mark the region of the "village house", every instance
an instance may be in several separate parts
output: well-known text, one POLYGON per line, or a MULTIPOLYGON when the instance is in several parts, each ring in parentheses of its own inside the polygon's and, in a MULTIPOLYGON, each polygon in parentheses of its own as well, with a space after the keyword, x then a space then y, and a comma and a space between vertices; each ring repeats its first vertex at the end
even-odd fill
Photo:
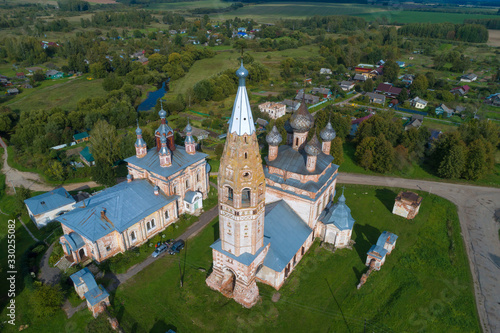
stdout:
POLYGON ((300 101, 286 99, 282 101, 283 102, 281 103, 286 105, 286 112, 290 113, 294 112, 300 107, 301 103, 300 101))
POLYGON ((369 92, 367 92, 366 95, 369 99, 369 102, 372 103, 380 104, 384 105, 386 97, 383 95, 375 93, 369 92))
POLYGON ((315 87, 312 89, 312 93, 314 94, 318 94, 323 96, 323 98, 330 98, 332 93, 330 89, 326 88, 319 88, 315 87))
POLYGON ((415 97, 409 101, 411 106, 418 109, 423 109, 427 106, 428 102, 418 97, 415 97))
POLYGON ((177 220, 180 214, 199 212, 202 208, 202 199, 207 199, 209 187, 206 154, 197 152, 189 122, 185 130, 187 134, 182 147, 174 144, 174 132, 166 120, 166 111, 162 108, 159 113, 161 124, 155 132, 156 146, 148 150, 139 126, 136 130, 137 139, 135 143, 136 155, 125 159, 128 164, 128 172, 127 181, 106 189, 76 205, 74 210, 56 219, 61 223, 64 235, 59 239, 68 260, 78 262, 90 259, 100 262, 117 254, 143 244, 177 220))
POLYGON ((46 78, 51 79, 58 79, 63 77, 64 73, 56 70, 48 70, 45 74, 46 78))
POLYGON ((401 88, 397 88, 387 83, 380 83, 375 90, 376 93, 383 94, 391 98, 395 98, 400 94, 402 89, 401 88))
POLYGON ((312 78, 307 78, 303 80, 303 83, 306 84, 310 84, 311 86, 312 82, 312 78))
POLYGON ((422 115, 412 115, 412 116, 410 120, 405 126, 405 131, 406 131, 412 128, 417 128, 417 129, 421 127, 423 123, 424 116, 422 115))
POLYGON ((450 90, 450 93, 455 94, 457 94, 461 96, 464 96, 469 92, 470 88, 468 85, 465 85, 461 87, 456 87, 450 90))
POLYGON ((393 99, 389 102, 388 107, 393 107, 399 104, 399 100, 395 99, 393 99))
POLYGON ((264 102, 266 103, 259 104, 258 107, 261 112, 266 113, 268 114, 271 119, 277 119, 285 115, 286 113, 286 105, 281 103, 269 102, 264 102))
POLYGON ((97 318, 99 314, 103 312, 106 307, 110 305, 109 296, 110 296, 106 289, 101 285, 97 284, 93 275, 89 269, 86 267, 81 270, 71 275, 70 278, 74 284, 75 290, 80 298, 86 300, 88 309, 92 312, 94 318, 97 318))
MULTIPOLYGON (((219 238, 211 245, 213 256, 213 269, 206 281, 208 286, 248 308, 256 304, 259 299, 257 280, 279 290, 308 250, 316 237, 324 238, 326 233, 335 242, 333 235, 325 231, 325 224, 318 219, 334 197, 338 166, 332 163, 334 158, 329 154, 331 142, 336 136, 330 122, 320 133, 321 143, 315 134, 308 142, 308 132, 314 127, 314 119, 303 102, 285 125, 287 144, 279 145, 283 139, 275 125, 266 137, 270 152, 263 167, 249 101, 246 91, 245 82, 248 72, 242 65, 236 72, 239 79, 239 85, 229 125, 227 138, 220 164, 218 184, 219 192, 219 238)), ((352 221, 343 221, 332 218, 325 221, 349 226, 352 221)), ((351 239, 343 234, 338 239, 339 245, 348 244, 351 239)), ((343 200, 339 200, 338 214, 346 211, 343 200)))
POLYGON ((358 64, 355 68, 355 72, 358 73, 368 73, 375 69, 375 67, 374 65, 366 64, 358 64))
POLYGON ((407 84, 407 85, 411 85, 413 82, 415 78, 415 76, 411 74, 406 74, 400 77, 401 81, 407 84))
POLYGON ((90 137, 88 133, 89 132, 82 132, 73 135, 73 139, 76 143, 80 143, 89 141, 90 137))
POLYGON ((40 195, 24 200, 26 206, 30 217, 37 227, 40 228, 55 220, 59 216, 67 212, 72 210, 76 201, 63 187, 58 188, 40 195))
POLYGON ((500 93, 494 93, 496 94, 489 95, 489 96, 485 98, 484 102, 486 103, 484 104, 488 104, 496 107, 500 107, 500 93))
POLYGON ((460 79, 461 82, 471 82, 476 81, 478 77, 477 75, 473 73, 469 73, 461 76, 460 79))
POLYGON ((23 72, 20 72, 16 73, 16 78, 19 79, 25 79, 26 77, 24 73, 23 72))
POLYGON ((403 61, 396 61, 396 63, 400 68, 404 68, 406 65, 407 64, 403 61))
POLYGON ((259 118, 257 119, 255 124, 259 126, 259 129, 265 129, 265 127, 270 123, 266 120, 261 118, 259 118))
POLYGON ((401 191, 395 199, 395 203, 393 209, 393 214, 398 215, 404 217, 408 219, 412 219, 418 214, 420 206, 422 201, 422 197, 417 194, 417 193, 409 191, 401 191))
POLYGON ((321 68, 320 71, 320 75, 331 75, 332 73, 331 69, 327 68, 321 68))
POLYGON ((303 90, 300 90, 297 94, 295 98, 295 100, 299 100, 302 104, 304 102, 308 104, 315 104, 319 103, 320 99, 318 96, 316 96, 309 94, 304 94, 303 90))
POLYGON ((94 166, 95 164, 95 160, 92 153, 90 151, 89 147, 87 146, 81 150, 79 154, 82 161, 83 162, 88 166, 94 166))
POLYGON ((375 114, 371 113, 367 115, 367 116, 356 119, 353 119, 351 122, 351 127, 349 135, 352 137, 354 137, 360 124, 364 121, 371 118, 371 117, 375 114))
POLYGON ((19 92, 18 88, 10 88, 9 90, 8 88, 6 94, 10 96, 19 94, 19 92))
POLYGON ((356 82, 354 81, 341 81, 339 85, 340 85, 340 88, 344 91, 349 91, 353 89, 355 85, 356 82))
POLYGON ((390 254, 395 247, 398 236, 390 232, 384 231, 379 237, 376 244, 371 247, 367 253, 367 257, 365 265, 373 268, 378 271, 385 262, 386 258, 386 255, 390 254))
POLYGON ((438 115, 446 114, 447 117, 450 117, 454 115, 455 110, 448 107, 444 104, 440 104, 435 110, 435 114, 438 115))
POLYGON ((368 78, 368 77, 362 74, 355 74, 354 78, 352 79, 355 81, 365 82, 368 78))

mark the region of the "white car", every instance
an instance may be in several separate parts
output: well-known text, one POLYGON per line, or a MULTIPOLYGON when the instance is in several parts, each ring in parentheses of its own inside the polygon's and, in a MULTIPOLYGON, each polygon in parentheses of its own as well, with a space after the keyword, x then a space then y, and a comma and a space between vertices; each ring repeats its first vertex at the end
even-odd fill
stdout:
POLYGON ((155 258, 159 256, 162 253, 167 251, 168 247, 166 244, 163 244, 161 245, 155 249, 156 250, 152 253, 152 257, 155 258))

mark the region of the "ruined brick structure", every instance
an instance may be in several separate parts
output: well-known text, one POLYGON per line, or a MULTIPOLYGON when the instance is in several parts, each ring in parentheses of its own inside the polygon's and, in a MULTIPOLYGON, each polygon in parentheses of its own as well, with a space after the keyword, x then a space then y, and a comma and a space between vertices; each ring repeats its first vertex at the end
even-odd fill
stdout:
POLYGON ((399 215, 408 219, 413 219, 417 214, 419 210, 421 204, 422 198, 416 193, 409 191, 401 191, 395 199, 395 203, 393 209, 393 214, 399 215))

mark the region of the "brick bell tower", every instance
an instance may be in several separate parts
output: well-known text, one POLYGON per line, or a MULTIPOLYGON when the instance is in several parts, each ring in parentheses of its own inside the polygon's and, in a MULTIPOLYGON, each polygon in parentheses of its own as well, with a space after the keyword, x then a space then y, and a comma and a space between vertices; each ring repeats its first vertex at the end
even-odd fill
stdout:
POLYGON ((260 296, 255 280, 255 276, 257 269, 262 263, 269 247, 264 245, 265 182, 262 163, 256 133, 245 84, 245 79, 248 75, 248 71, 242 65, 235 74, 239 77, 239 85, 235 101, 223 154, 221 158, 218 181, 219 227, 220 239, 213 244, 213 271, 206 281, 209 287, 222 293, 248 308, 254 305, 260 296))

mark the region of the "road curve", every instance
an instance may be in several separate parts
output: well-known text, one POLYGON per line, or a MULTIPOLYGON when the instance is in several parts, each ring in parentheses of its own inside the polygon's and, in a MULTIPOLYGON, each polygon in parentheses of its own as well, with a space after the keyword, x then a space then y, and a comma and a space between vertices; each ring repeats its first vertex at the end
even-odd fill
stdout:
POLYGON ((339 173, 338 183, 352 184, 373 185, 421 190, 438 195, 456 204, 464 241, 468 256, 473 279, 477 308, 483 332, 500 332, 500 244, 498 230, 498 224, 494 218, 495 211, 500 209, 500 189, 470 185, 444 183, 429 181, 357 174, 339 173))

